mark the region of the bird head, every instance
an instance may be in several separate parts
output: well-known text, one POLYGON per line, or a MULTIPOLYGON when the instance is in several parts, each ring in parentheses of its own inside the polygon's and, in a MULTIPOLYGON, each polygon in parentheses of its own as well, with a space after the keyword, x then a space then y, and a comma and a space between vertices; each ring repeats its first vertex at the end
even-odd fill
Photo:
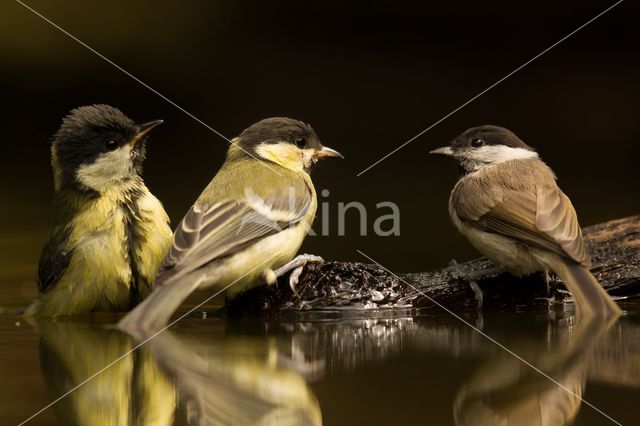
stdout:
POLYGON ((272 162, 292 170, 309 172, 312 165, 322 158, 344 158, 340 153, 330 148, 323 146, 311 126, 300 121, 284 117, 275 117, 261 120, 243 131, 233 142, 238 148, 260 160, 272 162))
POLYGON ((457 137, 447 146, 431 151, 431 154, 446 156, 457 162, 463 173, 470 173, 491 165, 506 161, 531 158, 539 156, 534 149, 526 144, 511 131, 502 127, 491 125, 485 125, 471 128, 457 137))
POLYGON ((73 110, 63 120, 61 127, 53 137, 52 152, 52 163, 54 171, 56 190, 65 185, 100 192, 111 185, 117 185, 142 174, 142 166, 145 156, 145 143, 149 131, 163 121, 157 120, 138 125, 116 108, 104 105, 81 106, 73 110))

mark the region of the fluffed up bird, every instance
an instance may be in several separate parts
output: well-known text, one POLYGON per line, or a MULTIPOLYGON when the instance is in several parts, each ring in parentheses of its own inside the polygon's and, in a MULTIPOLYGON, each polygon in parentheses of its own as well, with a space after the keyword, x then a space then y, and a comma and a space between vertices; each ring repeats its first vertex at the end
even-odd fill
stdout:
POLYGON ((249 127, 233 140, 222 167, 187 213, 175 232, 172 245, 156 278, 154 291, 146 300, 120 321, 119 328, 131 333, 141 330, 154 330, 163 326, 186 297, 196 289, 213 287, 217 290, 226 292, 228 298, 257 285, 274 283, 278 276, 292 269, 292 285, 305 262, 320 259, 314 256, 302 255, 292 261, 311 227, 317 207, 316 191, 309 174, 311 167, 319 158, 342 157, 337 151, 323 146, 312 128, 305 123, 288 118, 278 117, 265 119, 249 127))
POLYGON ((138 125, 117 109, 106 105, 93 105, 74 109, 63 120, 62 125, 53 138, 52 151, 52 163, 55 190, 52 225, 40 259, 38 285, 41 295, 27 310, 25 315, 52 317, 87 313, 127 311, 137 304, 150 292, 154 276, 170 244, 172 235, 168 217, 159 201, 147 188, 142 178, 142 169, 148 132, 163 121, 158 120, 138 125))
POLYGON ((555 174, 539 157, 538 153, 509 130, 498 126, 487 125, 469 129, 453 140, 449 146, 437 149, 430 153, 450 157, 456 161, 462 173, 450 196, 449 205, 450 216, 455 226, 470 242, 473 246, 492 261, 498 269, 507 271, 519 277, 536 272, 552 270, 558 274, 572 294, 578 315, 612 317, 620 314, 620 309, 604 290, 589 270, 590 258, 585 246, 575 210, 570 200, 558 187, 555 174))

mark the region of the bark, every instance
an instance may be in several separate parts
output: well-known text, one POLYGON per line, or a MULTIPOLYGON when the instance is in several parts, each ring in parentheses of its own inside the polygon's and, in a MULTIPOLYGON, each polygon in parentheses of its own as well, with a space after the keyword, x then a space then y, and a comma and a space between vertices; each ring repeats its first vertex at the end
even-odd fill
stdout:
MULTIPOLYGON (((459 272, 479 272, 491 269, 493 265, 487 259, 481 258, 460 264, 458 268, 447 267, 436 271, 400 274, 396 276, 378 265, 346 262, 329 262, 307 265, 296 288, 299 295, 294 294, 288 286, 288 277, 284 277, 277 285, 259 287, 240 295, 228 304, 227 311, 230 315, 255 313, 268 315, 290 313, 332 311, 355 311, 388 309, 392 310, 437 309, 434 301, 450 309, 476 308, 476 298, 467 281, 461 278, 459 272)), ((583 228, 586 243, 592 256, 592 271, 603 286, 611 295, 624 298, 617 301, 623 306, 637 303, 636 295, 640 295, 640 215, 583 228)), ((484 294, 483 309, 519 310, 547 309, 547 291, 542 274, 521 278, 517 278, 505 273, 498 275, 493 274, 479 279, 478 283, 484 294)), ((552 274, 550 283, 551 295, 557 304, 562 304, 568 296, 562 283, 552 274)))

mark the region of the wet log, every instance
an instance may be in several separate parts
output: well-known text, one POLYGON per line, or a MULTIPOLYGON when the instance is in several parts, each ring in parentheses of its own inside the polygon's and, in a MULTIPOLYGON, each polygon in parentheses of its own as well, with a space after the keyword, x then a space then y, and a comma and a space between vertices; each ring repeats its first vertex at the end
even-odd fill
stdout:
MULTIPOLYGON (((302 312, 338 312, 342 315, 349 311, 355 312, 389 310, 402 311, 420 309, 439 309, 433 301, 452 309, 476 309, 475 296, 468 283, 460 277, 460 271, 465 272, 490 270, 493 265, 485 257, 458 265, 460 269, 449 267, 430 272, 410 273, 396 275, 376 264, 341 262, 329 262, 308 265, 300 278, 296 294, 289 288, 286 275, 277 285, 258 287, 238 296, 227 305, 228 314, 298 315, 302 312)), ((592 257, 592 272, 610 294, 619 297, 620 305, 639 305, 636 296, 640 295, 640 215, 591 226, 583 229, 586 242, 592 257)), ((547 309, 549 296, 558 304, 563 304, 569 297, 563 284, 552 274, 549 295, 542 275, 517 278, 506 273, 498 275, 489 275, 477 281, 484 294, 483 309, 518 310, 547 309)))

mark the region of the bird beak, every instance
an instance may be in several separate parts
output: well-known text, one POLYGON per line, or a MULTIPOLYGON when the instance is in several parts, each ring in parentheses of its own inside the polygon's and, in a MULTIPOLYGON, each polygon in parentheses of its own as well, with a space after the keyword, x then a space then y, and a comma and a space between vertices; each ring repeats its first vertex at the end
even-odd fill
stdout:
POLYGON ((450 157, 454 155, 454 153, 451 147, 447 146, 430 151, 429 153, 431 154, 445 156, 450 157))
POLYGON ((337 158, 344 159, 344 156, 337 151, 328 147, 323 147, 322 149, 317 151, 313 154, 315 159, 331 158, 337 158))
POLYGON ((131 143, 132 147, 138 142, 142 140, 152 129, 159 125, 163 123, 163 120, 154 120, 138 125, 138 133, 134 137, 131 143))

